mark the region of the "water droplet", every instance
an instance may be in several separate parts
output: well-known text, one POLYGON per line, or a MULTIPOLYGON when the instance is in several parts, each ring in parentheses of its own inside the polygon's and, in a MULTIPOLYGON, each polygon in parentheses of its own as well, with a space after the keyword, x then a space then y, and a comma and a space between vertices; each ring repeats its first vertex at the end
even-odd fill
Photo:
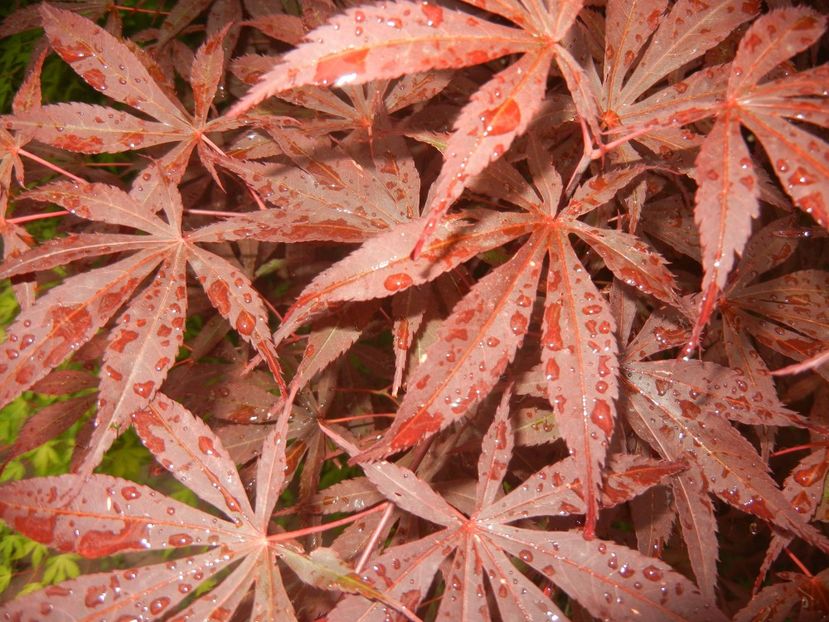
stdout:
POLYGON ((389 276, 384 280, 384 286, 387 291, 395 292, 410 287, 414 281, 408 274, 402 273, 397 273, 389 276))

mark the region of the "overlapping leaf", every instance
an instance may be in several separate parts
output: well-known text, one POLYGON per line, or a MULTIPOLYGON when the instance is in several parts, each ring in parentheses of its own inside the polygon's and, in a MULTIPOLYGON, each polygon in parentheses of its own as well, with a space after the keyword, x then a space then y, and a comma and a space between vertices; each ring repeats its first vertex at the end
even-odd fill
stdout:
POLYGON ((751 220, 757 216, 759 186, 750 154, 740 132, 741 125, 747 127, 763 146, 783 187, 798 206, 825 227, 829 227, 829 188, 826 181, 829 170, 819 153, 829 153, 829 145, 804 129, 786 121, 791 118, 826 127, 829 118, 811 112, 825 104, 826 66, 792 76, 790 81, 786 77, 759 84, 761 80, 778 65, 817 41, 825 29, 825 17, 805 8, 790 8, 761 16, 744 35, 730 69, 724 110, 717 116, 717 122, 703 144, 696 162, 699 187, 696 197, 695 219, 700 230, 705 274, 702 286, 703 297, 692 343, 696 342, 699 333, 710 317, 737 254, 741 254, 751 231, 751 220))
MULTIPOLYGON (((574 531, 542 531, 513 526, 508 523, 530 515, 523 507, 534 507, 537 515, 558 514, 559 503, 565 498, 580 500, 555 472, 555 464, 533 475, 494 505, 503 511, 496 513, 490 504, 496 499, 513 452, 512 430, 508 418, 510 392, 506 393, 485 438, 478 466, 478 480, 473 511, 466 518, 409 470, 386 462, 364 465, 367 477, 392 501, 402 508, 445 528, 418 540, 390 548, 373 560, 363 579, 380 587, 414 609, 425 597, 439 567, 445 584, 437 615, 439 619, 490 619, 489 590, 502 618, 515 620, 566 619, 563 613, 518 567, 530 567, 578 600, 592 615, 614 619, 685 620, 700 615, 704 611, 715 619, 724 619, 690 582, 663 563, 611 542, 585 539, 574 531), (537 496, 548 492, 541 507, 525 505, 528 490, 537 496)), ((330 614, 331 620, 380 620, 387 614, 382 605, 373 604, 360 597, 347 597, 330 614)))
POLYGON ((331 555, 307 555, 293 544, 268 539, 268 522, 279 491, 284 487, 285 424, 276 427, 265 441, 259 471, 256 511, 252 508, 238 472, 214 432, 182 406, 159 392, 149 406, 132 414, 135 428, 145 445, 174 477, 197 492, 203 500, 222 512, 223 517, 186 505, 141 484, 105 475, 70 475, 9 483, 4 486, 0 516, 21 533, 64 552, 71 551, 91 559, 134 551, 191 550, 191 555, 149 565, 86 575, 3 605, 2 615, 19 620, 66 619, 89 621, 126 616, 155 620, 172 611, 202 584, 233 564, 240 564, 215 590, 203 595, 175 615, 176 620, 202 620, 230 616, 250 588, 254 585, 254 610, 282 616, 274 619, 295 620, 288 600, 277 601, 274 592, 286 596, 275 558, 283 556, 290 567, 311 569, 326 577, 326 584, 374 594, 331 555))
MULTIPOLYGON (((2 275, 7 276, 45 269, 91 254, 110 254, 133 249, 139 252, 115 263, 72 278, 39 299, 33 307, 20 315, 9 329, 3 350, 9 363, 0 365, 0 403, 8 403, 90 339, 131 297, 133 292, 160 263, 162 268, 138 299, 128 306, 112 330, 103 361, 96 429, 82 459, 83 468, 91 472, 117 435, 128 427, 130 414, 150 402, 175 361, 182 341, 187 308, 185 264, 190 263, 217 311, 261 354, 277 377, 281 377, 263 303, 245 275, 218 256, 198 248, 183 234, 151 212, 146 203, 110 185, 56 182, 31 192, 32 199, 57 203, 78 216, 142 230, 151 235, 79 234, 36 248, 6 263, 2 275)), ((172 215, 172 222, 180 221, 181 201, 177 190, 152 166, 140 176, 133 193, 142 182, 152 186, 151 202, 172 215)))
POLYGON ((165 160, 169 173, 178 180, 183 174, 190 151, 203 142, 205 133, 230 129, 236 124, 220 120, 207 121, 207 115, 223 71, 224 55, 221 43, 227 29, 208 39, 195 56, 192 74, 192 83, 195 102, 195 114, 191 116, 170 90, 159 84, 137 54, 108 32, 76 13, 44 4, 41 10, 43 25, 52 47, 76 72, 90 86, 108 97, 155 119, 150 121, 122 110, 77 102, 40 106, 16 113, 4 120, 7 126, 26 131, 33 139, 67 150, 85 153, 115 153, 173 142, 182 142, 181 146, 173 149, 165 160))
POLYGON ((417 241, 414 252, 419 254, 428 238, 436 232, 437 224, 471 179, 504 153, 516 137, 524 132, 541 105, 551 62, 558 57, 560 67, 577 104, 590 109, 589 101, 580 91, 579 84, 586 79, 581 68, 559 41, 564 39, 582 5, 581 0, 569 0, 549 7, 528 9, 518 3, 474 5, 507 18, 522 28, 510 28, 480 19, 467 13, 430 3, 397 2, 351 9, 309 34, 309 41, 285 56, 233 110, 237 114, 271 95, 305 85, 345 86, 370 80, 394 78, 404 74, 478 64, 510 54, 525 53, 521 59, 497 74, 477 91, 455 122, 455 130, 446 147, 444 166, 436 182, 427 207, 423 234, 417 241))
MULTIPOLYGON (((790 211, 789 198, 824 225, 827 66, 814 67, 825 17, 787 3, 744 1, 665 0, 436 3, 394 2, 338 8, 329 0, 303 0, 288 7, 268 0, 186 0, 165 15, 112 4, 103 29, 68 11, 96 2, 39 7, 21 15, 42 16, 48 44, 94 89, 90 104, 54 103, 51 63, 40 90, 42 55, 35 59, 0 133, 0 227, 6 251, 0 277, 10 279, 22 308, 0 348, 0 400, 30 390, 61 398, 27 418, 15 443, 0 450, 6 460, 64 431, 97 401, 98 411, 77 436, 72 475, 5 484, 0 509, 10 527, 63 551, 95 558, 126 554, 125 569, 101 572, 111 561, 88 562, 92 574, 5 605, 11 619, 361 619, 559 619, 722 619, 714 604, 738 608, 718 576, 718 528, 720 501, 771 527, 772 541, 755 579, 758 590, 794 537, 825 551, 828 541, 810 522, 825 515, 825 355, 829 342, 823 232, 795 214, 779 220, 772 210, 790 211), (130 425, 165 468, 199 496, 193 507, 179 504, 149 486, 91 473, 115 437, 130 425), (811 449, 787 475, 770 456, 779 426, 794 427, 776 439, 811 449), (699 361, 675 359, 675 351, 694 342, 716 305, 721 309, 699 361), (226 118, 215 118, 240 88, 226 75, 226 59, 238 52, 231 71, 247 85, 267 76, 226 118), (271 88, 282 99, 236 121, 232 116, 271 88), (331 524, 349 524, 340 535, 324 534, 333 513, 354 513, 331 524), (58 239, 36 243, 54 229, 27 222, 58 218, 58 239), (44 183, 44 166, 77 182, 44 183), (241 22, 279 41, 237 34, 241 22), (323 431, 352 455, 347 467, 323 431), (121 151, 115 162, 77 154, 121 151), (49 202, 64 210, 41 214, 31 208, 49 202), (693 339, 686 323, 702 303, 693 339), (689 565, 698 587, 674 571, 689 565), (281 319, 274 341, 267 309, 281 319), (164 562, 148 549, 176 549, 164 562), (167 394, 206 416, 198 420, 167 394), (18 197, 12 177, 32 190, 18 197), (667 541, 673 570, 660 559, 667 541), (810 417, 793 411, 812 400, 810 417), (445 212, 468 189, 461 209, 445 212), (195 147, 202 166, 188 163, 195 147)), ((823 574, 790 576, 760 592, 736 618, 784 617, 800 596, 804 618, 821 602, 823 574)), ((805 569, 816 563, 801 542, 789 551, 805 569)))

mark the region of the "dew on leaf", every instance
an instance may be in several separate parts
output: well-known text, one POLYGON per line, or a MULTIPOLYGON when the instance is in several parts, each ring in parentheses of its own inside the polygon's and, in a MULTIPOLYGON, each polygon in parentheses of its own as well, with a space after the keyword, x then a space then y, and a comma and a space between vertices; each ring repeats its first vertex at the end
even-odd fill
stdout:
POLYGON ((607 401, 603 399, 597 399, 590 416, 591 421, 604 432, 605 436, 609 438, 611 436, 613 429, 613 419, 610 407, 607 401))
POLYGON ((203 454, 208 455, 215 455, 216 451, 213 442, 212 438, 205 436, 200 436, 198 439, 198 445, 199 449, 203 454))
POLYGON ((651 581, 658 581, 662 579, 663 573, 661 570, 652 565, 650 565, 643 568, 642 573, 645 578, 651 581))
POLYGON ((243 309, 239 313, 235 322, 235 328, 241 335, 248 336, 252 334, 254 330, 256 322, 254 316, 243 309))
POLYGON ((168 544, 172 546, 179 547, 188 546, 193 543, 193 539, 190 535, 181 533, 169 536, 168 540, 168 544))
POLYGON ((383 285, 387 291, 394 292, 410 287, 414 281, 407 273, 395 273, 385 278, 383 285))
POLYGON ((314 81, 319 84, 341 86, 352 80, 356 75, 365 73, 366 67, 366 58, 369 51, 367 48, 351 50, 326 56, 317 63, 314 81))
POLYGON ((231 306, 229 296, 229 287, 225 281, 217 279, 209 286, 207 293, 211 303, 223 316, 227 316, 230 312, 231 306))
POLYGON ((443 8, 425 1, 421 3, 421 10, 424 16, 426 17, 428 26, 436 28, 442 24, 444 17, 443 8))
POLYGON ((133 392, 140 396, 147 399, 151 397, 155 383, 152 381, 147 381, 142 383, 135 383, 133 386, 133 392))
POLYGON ((521 114, 519 106, 514 99, 510 98, 498 107, 486 111, 481 114, 481 121, 484 136, 495 136, 513 132, 517 129, 521 120, 521 114))
POLYGON ((141 495, 137 488, 133 486, 127 486, 121 489, 121 494, 124 499, 129 501, 137 499, 141 497, 141 495))
POLYGON ((164 609, 168 607, 171 601, 169 597, 161 597, 152 601, 149 608, 151 613, 154 615, 160 614, 164 609))

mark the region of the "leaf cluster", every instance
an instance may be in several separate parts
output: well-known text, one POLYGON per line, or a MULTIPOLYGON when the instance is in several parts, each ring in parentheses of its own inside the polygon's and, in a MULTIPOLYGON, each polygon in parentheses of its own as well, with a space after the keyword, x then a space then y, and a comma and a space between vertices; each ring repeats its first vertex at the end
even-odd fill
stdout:
POLYGON ((0 36, 36 40, 9 112, 0 118, 0 223, 5 331, 0 351, 2 457, 0 566, 1 616, 13 620, 746 620, 820 619, 828 614, 829 308, 826 231, 829 226, 829 82, 824 13, 780 0, 498 0, 392 0, 362 5, 324 0, 200 0, 135 6, 71 1, 20 7, 0 24, 0 36), (56 66, 74 75, 85 92, 55 100, 45 87, 56 66), (28 587, 11 576, 26 558, 36 572, 28 587))

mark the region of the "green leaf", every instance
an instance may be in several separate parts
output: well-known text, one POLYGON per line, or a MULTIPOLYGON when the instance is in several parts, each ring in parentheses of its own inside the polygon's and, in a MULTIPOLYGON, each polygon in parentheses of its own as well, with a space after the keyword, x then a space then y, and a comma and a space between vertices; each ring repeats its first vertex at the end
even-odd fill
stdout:
POLYGON ((56 584, 68 579, 76 578, 80 573, 80 569, 77 563, 79 556, 72 553, 67 553, 51 557, 46 560, 42 581, 43 584, 51 585, 56 584))

